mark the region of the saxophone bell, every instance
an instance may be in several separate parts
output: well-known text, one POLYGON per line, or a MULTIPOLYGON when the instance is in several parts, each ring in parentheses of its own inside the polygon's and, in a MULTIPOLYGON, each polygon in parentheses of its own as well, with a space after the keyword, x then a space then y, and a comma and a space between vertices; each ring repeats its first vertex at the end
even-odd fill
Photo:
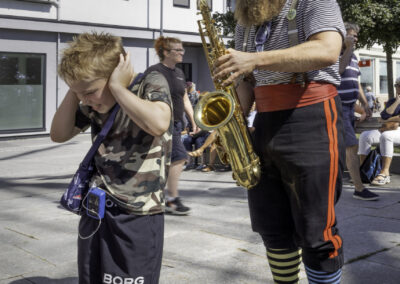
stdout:
POLYGON ((235 103, 232 97, 228 93, 221 91, 216 91, 212 92, 208 92, 201 97, 195 107, 194 112, 194 119, 197 126, 204 130, 212 130, 217 129, 223 126, 229 122, 233 115, 235 107, 235 103))

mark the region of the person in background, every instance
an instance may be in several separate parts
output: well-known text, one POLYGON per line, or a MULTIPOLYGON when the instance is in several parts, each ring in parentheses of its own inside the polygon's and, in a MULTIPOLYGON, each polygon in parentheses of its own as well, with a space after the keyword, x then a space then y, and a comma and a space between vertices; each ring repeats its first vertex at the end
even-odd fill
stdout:
POLYGON ((343 45, 342 53, 340 59, 339 69, 341 77, 341 83, 338 89, 342 104, 344 131, 344 135, 346 147, 346 165, 355 188, 352 198, 369 201, 377 200, 380 197, 366 188, 365 188, 361 180, 359 168, 360 168, 359 158, 357 154, 358 148, 358 141, 355 132, 355 123, 356 119, 354 114, 356 101, 360 100, 365 111, 367 118, 371 116, 372 113, 365 97, 358 79, 361 73, 360 72, 358 64, 358 60, 354 53, 355 46, 357 42, 357 38, 359 30, 358 25, 351 23, 345 23, 346 31, 346 36, 343 45))
MULTIPOLYGON (((182 136, 182 140, 186 150, 189 152, 195 151, 201 148, 202 144, 203 145, 210 134, 209 131, 201 130, 195 134, 191 133, 187 133, 182 136)), ((204 158, 202 154, 200 155, 189 155, 189 158, 184 170, 190 170, 192 169, 201 170, 206 167, 205 166, 203 162, 204 158)))
POLYGON ((372 87, 371 86, 367 86, 365 96, 368 103, 369 108, 371 112, 371 114, 374 110, 374 109, 376 102, 376 98, 372 91, 372 87))
POLYGON ((196 89, 196 87, 195 83, 188 81, 186 83, 186 91, 188 95, 188 97, 191 103, 193 108, 195 107, 199 99, 199 93, 196 89))
POLYGON ((316 1, 306 0, 293 1, 285 0, 236 0, 235 15, 238 21, 235 33, 235 49, 230 49, 215 61, 214 79, 223 81, 223 85, 235 83, 242 109, 249 110, 255 97, 257 113, 254 122, 254 148, 261 161, 261 178, 259 184, 248 191, 248 196, 252 229, 260 234, 264 243, 274 282, 279 283, 298 283, 301 260, 310 283, 339 283, 343 264, 342 239, 338 232, 334 206, 341 194, 344 151, 343 130, 340 98, 336 95, 339 82, 338 61, 345 31, 339 6, 335 0, 316 1), (255 79, 255 85, 251 85, 251 74, 255 79))
POLYGON ((394 144, 399 145, 400 143, 400 131, 399 127, 400 117, 400 77, 398 77, 395 83, 396 93, 396 97, 388 101, 385 108, 381 113, 381 117, 382 125, 379 129, 362 132, 359 138, 359 147, 358 154, 360 157, 360 163, 362 164, 371 149, 371 145, 380 145, 380 152, 382 156, 382 169, 378 176, 370 183, 379 186, 390 183, 390 167, 394 151, 394 144))
MULTIPOLYGON (((199 94, 196 90, 195 86, 196 86, 193 82, 187 81, 185 90, 188 95, 188 97, 193 109, 194 109, 199 99, 199 94)), ((190 119, 186 113, 184 113, 183 121, 185 130, 189 129, 189 132, 192 132, 193 130, 190 119)))
POLYGON ((178 186, 179 180, 185 163, 187 159, 187 152, 182 142, 181 133, 184 129, 184 112, 185 112, 193 128, 193 133, 198 133, 198 128, 193 118, 193 109, 186 90, 186 85, 185 76, 182 70, 176 67, 177 64, 182 62, 185 51, 181 42, 178 38, 161 36, 157 38, 154 44, 155 50, 161 62, 149 67, 146 72, 157 71, 164 75, 167 80, 170 90, 173 106, 174 130, 173 134, 171 162, 167 184, 167 191, 168 195, 166 203, 166 212, 178 215, 186 215, 190 213, 190 208, 184 205, 179 197, 178 186))
POLYGON ((207 148, 208 147, 210 147, 210 152, 209 161, 208 165, 203 168, 199 169, 203 172, 205 172, 214 171, 215 169, 214 165, 216 157, 217 154, 216 149, 215 141, 217 133, 216 131, 212 131, 207 137, 207 138, 201 146, 194 151, 188 152, 189 156, 194 157, 202 157, 204 152, 207 148))
MULTIPOLYGON (((207 138, 210 132, 201 130, 195 134, 193 131, 192 125, 186 114, 184 117, 187 122, 185 128, 185 132, 182 136, 182 140, 186 150, 190 152, 199 148, 204 142, 207 138)), ((193 82, 187 81, 186 84, 186 92, 194 110, 196 105, 199 100, 199 94, 196 90, 196 86, 193 82)), ((203 163, 203 156, 195 157, 189 156, 186 164, 183 169, 186 170, 196 169, 200 170, 206 166, 203 163)))

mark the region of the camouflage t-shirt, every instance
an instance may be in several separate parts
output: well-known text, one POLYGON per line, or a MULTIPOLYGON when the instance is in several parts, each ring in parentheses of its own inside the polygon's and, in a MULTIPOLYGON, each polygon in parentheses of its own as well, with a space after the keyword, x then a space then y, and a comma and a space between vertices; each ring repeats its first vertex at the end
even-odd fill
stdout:
MULTIPOLYGON (((92 182, 97 186, 107 191, 110 196, 126 210, 134 214, 140 215, 155 214, 163 212, 164 204, 163 190, 166 183, 170 162, 173 124, 172 119, 168 129, 163 135, 156 137, 149 134, 136 125, 121 108, 117 114, 112 128, 100 146, 94 158, 97 171, 93 177, 92 182)), ((145 76, 140 83, 130 87, 133 94, 150 101, 161 101, 166 103, 172 108, 171 98, 167 81, 159 72, 153 71, 145 76)), ((103 126, 109 114, 101 114, 95 111, 90 107, 81 105, 76 114, 77 120, 76 126, 83 129, 91 125, 93 142, 103 126), (89 122, 85 125, 81 125, 84 120, 89 122)))

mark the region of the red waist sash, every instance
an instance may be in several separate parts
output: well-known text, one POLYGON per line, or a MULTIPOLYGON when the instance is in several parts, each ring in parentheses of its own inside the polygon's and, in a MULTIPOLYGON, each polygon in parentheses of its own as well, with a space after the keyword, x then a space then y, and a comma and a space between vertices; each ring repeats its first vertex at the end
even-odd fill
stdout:
POLYGON ((255 89, 255 94, 256 108, 258 112, 269 112, 297 108, 319 103, 334 97, 337 95, 337 88, 333 85, 329 83, 308 82, 304 87, 299 84, 291 84, 269 85, 257 87, 255 89))

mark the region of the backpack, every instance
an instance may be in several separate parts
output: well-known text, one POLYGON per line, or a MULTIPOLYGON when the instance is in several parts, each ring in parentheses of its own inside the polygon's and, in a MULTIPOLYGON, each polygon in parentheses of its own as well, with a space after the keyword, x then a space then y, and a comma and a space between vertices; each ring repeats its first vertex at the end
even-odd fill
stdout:
POLYGON ((380 152, 379 146, 375 149, 370 151, 366 158, 360 167, 360 173, 361 181, 364 183, 371 183, 374 179, 380 172, 382 168, 382 158, 380 152))

